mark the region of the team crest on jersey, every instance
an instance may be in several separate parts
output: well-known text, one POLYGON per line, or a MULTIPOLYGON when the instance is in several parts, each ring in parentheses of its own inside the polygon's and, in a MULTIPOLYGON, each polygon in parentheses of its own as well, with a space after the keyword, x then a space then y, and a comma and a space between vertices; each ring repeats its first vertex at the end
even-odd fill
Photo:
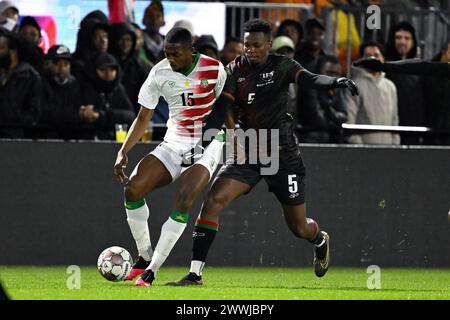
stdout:
POLYGON ((261 79, 266 82, 268 82, 272 80, 274 75, 274 71, 267 73, 262 73, 261 75, 261 79))
POLYGON ((260 83, 255 86, 260 87, 261 87, 269 85, 274 83, 273 76, 274 78, 274 71, 273 71, 266 73, 262 73, 260 74, 260 78, 265 82, 261 83, 260 83))
POLYGON ((200 81, 200 85, 205 88, 208 86, 208 80, 207 79, 203 79, 200 81))
POLYGON ((189 87, 190 85, 190 81, 186 80, 185 83, 185 87, 189 87))
POLYGON ((168 84, 171 88, 174 88, 175 84, 176 84, 175 81, 169 81, 168 84))

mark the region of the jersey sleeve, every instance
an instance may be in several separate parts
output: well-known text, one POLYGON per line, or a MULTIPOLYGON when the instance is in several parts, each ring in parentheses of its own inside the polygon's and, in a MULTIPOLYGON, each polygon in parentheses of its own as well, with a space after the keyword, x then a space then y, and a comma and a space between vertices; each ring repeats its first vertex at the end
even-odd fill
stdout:
POLYGON ((155 109, 158 103, 159 99, 161 95, 161 92, 156 80, 156 68, 153 68, 150 72, 147 78, 141 87, 138 97, 138 103, 142 106, 151 110, 155 109))
POLYGON ((282 66, 285 73, 290 84, 291 83, 295 83, 296 81, 297 76, 301 71, 305 70, 301 64, 294 60, 287 57, 284 57, 283 61, 282 62, 282 66))
POLYGON ((222 63, 219 63, 219 70, 217 82, 214 90, 215 90, 216 97, 217 97, 221 94, 226 82, 227 76, 227 74, 224 67, 222 63))
POLYGON ((232 97, 234 100, 236 92, 237 88, 237 84, 236 77, 233 71, 234 69, 232 65, 234 63, 232 62, 225 67, 226 77, 225 86, 224 84, 223 92, 227 94, 228 97, 232 97))

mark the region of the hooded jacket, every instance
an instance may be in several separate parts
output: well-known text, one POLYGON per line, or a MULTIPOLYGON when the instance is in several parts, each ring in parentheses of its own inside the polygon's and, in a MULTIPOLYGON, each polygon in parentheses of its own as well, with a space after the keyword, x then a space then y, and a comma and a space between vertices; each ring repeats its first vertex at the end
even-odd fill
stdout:
POLYGON ((6 81, 0 83, 0 137, 7 138, 26 138, 26 130, 19 126, 22 125, 29 126, 37 123, 41 114, 42 104, 42 83, 41 78, 37 71, 29 64, 25 62, 21 62, 12 70, 6 81), (18 125, 19 127, 6 127, 1 124, 18 125))
POLYGON ((122 77, 121 82, 124 87, 129 98, 136 112, 139 110, 138 97, 139 92, 142 85, 146 79, 151 68, 150 65, 138 57, 138 53, 135 49, 136 37, 133 27, 128 23, 115 23, 111 25, 109 36, 109 51, 119 62, 122 72, 122 77), (132 49, 127 57, 123 58, 121 54, 121 50, 119 47, 119 39, 126 34, 132 35, 132 49))
POLYGON ((113 128, 115 123, 130 124, 134 121, 135 113, 133 107, 128 97, 124 88, 120 82, 121 76, 121 69, 116 59, 111 54, 100 54, 93 60, 93 66, 89 71, 89 75, 92 80, 92 83, 84 83, 83 92, 83 105, 94 105, 94 111, 99 112, 100 116, 93 124, 95 135, 101 139, 113 139, 114 135, 113 128), (96 69, 108 65, 117 69, 117 77, 112 81, 106 81, 100 78, 97 74, 96 69))
POLYGON ((93 37, 96 29, 100 28, 108 31, 110 26, 106 24, 95 18, 84 19, 80 26, 77 36, 76 48, 73 56, 72 71, 73 75, 82 81, 88 80, 88 69, 92 68, 92 60, 99 52, 94 48, 93 37))

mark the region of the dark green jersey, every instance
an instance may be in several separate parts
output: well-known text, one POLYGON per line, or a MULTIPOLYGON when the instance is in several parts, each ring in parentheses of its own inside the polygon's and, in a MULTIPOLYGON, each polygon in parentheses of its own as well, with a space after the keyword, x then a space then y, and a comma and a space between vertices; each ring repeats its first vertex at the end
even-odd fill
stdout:
POLYGON ((242 55, 236 59, 227 66, 227 80, 223 91, 233 96, 235 100, 235 117, 241 128, 245 130, 250 128, 259 129, 280 129, 280 145, 286 147, 296 145, 296 140, 294 134, 294 119, 287 111, 287 104, 289 95, 288 91, 290 83, 295 82, 297 74, 304 69, 299 63, 287 57, 274 54, 270 54, 267 61, 264 65, 256 66, 251 65, 246 56, 242 55))

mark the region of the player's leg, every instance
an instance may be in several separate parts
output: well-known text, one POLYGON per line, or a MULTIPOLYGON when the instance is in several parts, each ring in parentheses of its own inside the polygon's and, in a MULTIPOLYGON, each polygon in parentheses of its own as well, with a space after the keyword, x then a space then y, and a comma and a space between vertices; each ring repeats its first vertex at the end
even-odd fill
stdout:
POLYGON ((181 175, 177 189, 175 200, 174 208, 166 222, 162 225, 161 234, 155 249, 151 262, 146 271, 135 285, 147 285, 152 283, 158 271, 169 255, 175 244, 186 228, 189 216, 188 212, 196 199, 206 186, 210 178, 210 173, 203 165, 193 165, 181 175))
POLYGON ((315 246, 314 267, 315 274, 319 277, 324 276, 328 269, 330 257, 329 251, 330 241, 329 235, 325 231, 321 231, 316 221, 310 218, 306 217, 306 206, 303 202, 303 204, 291 206, 289 205, 282 205, 285 219, 288 226, 295 236, 308 241, 315 246))
POLYGON ((193 165, 189 167, 182 173, 177 189, 173 209, 169 217, 162 227, 161 234, 155 249, 152 260, 150 264, 140 278, 136 281, 135 285, 142 286, 147 286, 151 284, 155 278, 156 274, 170 253, 172 249, 186 227, 189 215, 188 212, 195 201, 204 189, 217 168, 221 158, 224 140, 214 139, 205 150, 200 159, 193 165))
POLYGON ((127 217, 127 221, 137 246, 139 256, 125 280, 131 280, 142 273, 148 266, 152 257, 153 253, 150 240, 150 235, 148 226, 149 210, 145 200, 146 195, 157 188, 169 184, 172 180, 172 176, 164 164, 153 154, 149 154, 142 159, 135 168, 124 188, 125 202, 125 206, 127 217))
POLYGON ((190 272, 185 277, 178 281, 168 283, 168 285, 178 286, 195 285, 202 285, 202 273, 208 252, 214 240, 218 230, 219 224, 219 216, 228 205, 234 200, 243 194, 248 193, 255 184, 259 181, 259 177, 252 172, 252 181, 244 182, 231 178, 226 177, 227 175, 220 176, 213 184, 202 206, 200 215, 196 222, 193 234, 193 251, 190 272))
POLYGON ((329 237, 327 233, 320 230, 318 224, 312 219, 306 217, 305 192, 305 169, 302 159, 297 149, 280 154, 280 168, 275 175, 265 176, 264 178, 269 186, 269 190, 274 193, 277 198, 282 205, 285 218, 288 226, 295 236, 308 241, 315 245, 314 269, 317 276, 321 277, 327 272, 329 260, 329 237))

